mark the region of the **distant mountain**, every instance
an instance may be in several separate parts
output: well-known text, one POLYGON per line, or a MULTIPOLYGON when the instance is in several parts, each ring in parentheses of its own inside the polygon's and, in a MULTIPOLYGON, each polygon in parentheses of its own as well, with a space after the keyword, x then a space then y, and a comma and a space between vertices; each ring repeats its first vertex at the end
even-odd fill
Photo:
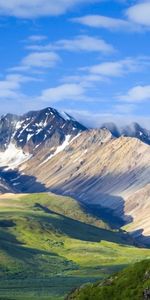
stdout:
POLYGON ((137 138, 143 142, 149 145, 150 145, 150 130, 148 130, 142 127, 137 123, 132 123, 129 125, 121 127, 118 126, 114 123, 109 122, 107 123, 103 123, 100 128, 106 128, 117 138, 121 136, 137 138))

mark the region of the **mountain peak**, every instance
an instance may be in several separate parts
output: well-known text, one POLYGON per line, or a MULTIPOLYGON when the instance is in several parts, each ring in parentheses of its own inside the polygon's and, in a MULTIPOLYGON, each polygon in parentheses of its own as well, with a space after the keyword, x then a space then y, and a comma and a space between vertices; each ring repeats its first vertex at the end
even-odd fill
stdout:
POLYGON ((46 108, 41 110, 35 111, 31 111, 21 116, 17 116, 12 114, 8 114, 1 117, 0 122, 0 150, 10 152, 13 147, 14 156, 19 155, 24 159, 24 154, 30 154, 34 155, 40 148, 48 148, 51 152, 51 148, 55 148, 63 144, 63 143, 69 135, 70 140, 83 131, 87 128, 65 113, 61 113, 55 109, 50 107, 46 108), (22 152, 18 154, 18 149, 22 152), (15 151, 14 146, 16 149, 15 151))

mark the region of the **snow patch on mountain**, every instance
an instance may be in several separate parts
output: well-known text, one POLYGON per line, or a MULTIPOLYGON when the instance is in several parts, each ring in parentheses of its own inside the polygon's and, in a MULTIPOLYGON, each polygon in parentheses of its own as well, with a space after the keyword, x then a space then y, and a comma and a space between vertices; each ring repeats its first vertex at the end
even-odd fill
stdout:
POLYGON ((76 121, 74 118, 65 112, 62 111, 58 111, 59 115, 66 121, 69 121, 67 120, 72 121, 76 121))
POLYGON ((27 137, 27 143, 29 141, 34 134, 28 134, 27 137))
POLYGON ((6 152, 0 152, 0 167, 5 167, 5 171, 7 169, 13 169, 17 168, 20 164, 28 160, 31 156, 30 154, 27 154, 23 152, 23 150, 16 147, 15 144, 11 143, 10 143, 8 147, 5 151, 6 152))
POLYGON ((39 165, 42 165, 49 161, 51 158, 55 156, 62 151, 69 145, 69 140, 70 142, 71 135, 67 135, 65 139, 65 140, 62 145, 58 146, 54 153, 48 156, 46 160, 45 160, 39 165))

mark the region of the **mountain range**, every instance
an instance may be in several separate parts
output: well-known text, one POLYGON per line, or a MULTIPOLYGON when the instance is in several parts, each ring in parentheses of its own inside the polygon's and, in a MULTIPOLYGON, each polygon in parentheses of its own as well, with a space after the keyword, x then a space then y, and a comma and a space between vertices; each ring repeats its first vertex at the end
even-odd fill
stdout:
POLYGON ((149 219, 150 207, 149 201, 150 197, 150 131, 143 128, 137 123, 118 128, 115 124, 111 123, 102 124, 101 128, 95 129, 87 128, 66 113, 61 112, 49 107, 39 111, 33 111, 21 116, 9 114, 1 117, 0 122, 0 193, 31 193, 49 191, 73 197, 86 207, 87 210, 97 217, 102 216, 112 222, 115 228, 121 227, 130 232, 132 236, 142 243, 150 245, 150 223, 149 219))

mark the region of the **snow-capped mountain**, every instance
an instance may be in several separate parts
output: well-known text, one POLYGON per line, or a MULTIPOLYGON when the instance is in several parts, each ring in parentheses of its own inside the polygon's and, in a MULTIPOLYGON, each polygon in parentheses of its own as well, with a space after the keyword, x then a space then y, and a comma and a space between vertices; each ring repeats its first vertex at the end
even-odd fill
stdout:
POLYGON ((66 113, 59 112, 52 108, 48 107, 48 108, 38 111, 32 111, 22 116, 18 116, 10 114, 1 117, 0 122, 0 166, 6 166, 8 165, 11 169, 30 158, 33 155, 41 148, 48 148, 51 155, 57 151, 61 151, 72 139, 82 131, 87 130, 84 126, 79 123, 66 113))
POLYGON ((113 135, 114 136, 118 138, 119 137, 123 136, 128 137, 132 137, 137 138, 143 142, 149 145, 150 145, 150 130, 148 130, 140 126, 138 123, 134 122, 129 125, 121 127, 118 126, 114 123, 106 123, 102 124, 101 128, 107 128, 113 135))
POLYGON ((15 143, 17 147, 26 149, 31 153, 37 148, 42 144, 47 141, 55 135, 59 140, 59 144, 64 141, 66 135, 75 136, 81 131, 85 130, 86 128, 75 120, 70 116, 66 113, 61 113, 56 110, 52 108, 48 107, 48 108, 38 111, 32 111, 22 116, 18 116, 9 114, 1 117, 0 122, 0 150, 6 150, 10 142, 15 143))

